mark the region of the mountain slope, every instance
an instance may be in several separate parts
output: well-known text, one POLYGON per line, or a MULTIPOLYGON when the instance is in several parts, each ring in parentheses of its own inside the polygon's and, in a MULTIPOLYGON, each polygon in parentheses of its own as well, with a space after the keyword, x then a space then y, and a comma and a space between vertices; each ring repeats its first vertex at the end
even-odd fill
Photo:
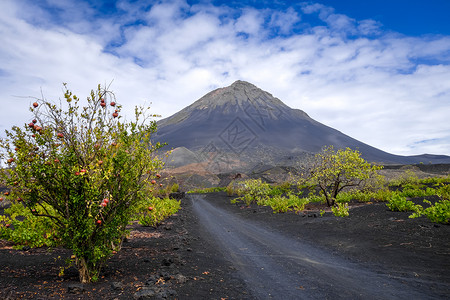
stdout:
POLYGON ((257 161, 277 164, 291 160, 295 160, 306 153, 317 153, 323 146, 332 145, 336 148, 343 148, 348 147, 360 150, 366 160, 375 162, 395 164, 426 163, 450 163, 450 157, 430 155, 412 157, 393 155, 363 143, 312 119, 304 112, 298 109, 293 109, 268 93, 247 82, 237 81, 230 86, 214 90, 172 116, 158 122, 158 132, 154 139, 163 142, 167 142, 170 148, 184 147, 199 154, 212 153, 245 161, 257 161))

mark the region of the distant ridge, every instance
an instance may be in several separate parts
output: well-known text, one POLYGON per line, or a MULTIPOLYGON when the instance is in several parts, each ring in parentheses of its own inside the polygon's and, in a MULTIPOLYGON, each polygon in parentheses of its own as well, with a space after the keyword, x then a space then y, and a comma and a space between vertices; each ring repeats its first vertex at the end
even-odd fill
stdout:
POLYGON ((238 80, 230 86, 214 90, 180 111, 169 117, 159 121, 157 135, 154 137, 156 141, 167 142, 170 148, 183 147, 198 154, 200 158, 206 154, 211 155, 215 154, 220 156, 222 160, 240 160, 244 163, 266 163, 270 165, 289 165, 304 157, 318 152, 325 146, 332 145, 336 148, 343 148, 348 147, 359 150, 364 158, 372 162, 387 164, 450 163, 450 156, 429 154, 413 156, 401 156, 388 153, 368 145, 350 137, 309 117, 307 113, 299 109, 292 109, 277 98, 250 83, 238 80))

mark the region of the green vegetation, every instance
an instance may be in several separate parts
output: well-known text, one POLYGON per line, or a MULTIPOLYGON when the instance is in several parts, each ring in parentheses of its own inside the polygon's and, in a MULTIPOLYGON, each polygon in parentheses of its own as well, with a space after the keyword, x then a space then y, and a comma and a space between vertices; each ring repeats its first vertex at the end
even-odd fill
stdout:
POLYGON ((263 183, 261 179, 249 179, 238 183, 234 191, 234 192, 240 196, 230 201, 234 204, 241 202, 248 206, 254 203, 264 206, 270 206, 274 213, 291 211, 298 212, 304 210, 305 206, 312 200, 307 197, 300 197, 292 192, 287 186, 291 185, 272 186, 267 183, 263 183))
POLYGON ((297 212, 301 211, 305 209, 306 204, 308 204, 310 200, 307 198, 301 198, 294 194, 288 193, 286 196, 278 195, 273 196, 266 199, 263 205, 270 206, 274 213, 292 211, 297 212))
POLYGON ((321 153, 317 155, 309 177, 302 174, 302 178, 292 179, 295 184, 285 183, 280 185, 272 186, 259 179, 250 179, 233 183, 226 188, 228 195, 238 195, 230 202, 235 203, 242 203, 247 206, 254 204, 271 207, 274 213, 282 213, 290 211, 297 212, 304 210, 309 203, 316 202, 329 204, 334 215, 342 217, 349 216, 349 203, 356 202, 364 203, 379 202, 386 202, 387 207, 394 211, 408 211, 413 212, 412 217, 426 216, 433 222, 448 223, 450 211, 449 205, 450 195, 450 176, 421 179, 411 170, 407 170, 399 176, 388 182, 376 172, 382 168, 368 164, 360 157, 360 153, 349 149, 334 151, 332 147, 328 147, 321 153), (430 207, 424 209, 422 205, 413 203, 412 198, 417 202, 421 200, 430 207), (440 199, 433 205, 427 198, 434 197, 440 199))
POLYGON ((449 224, 450 220, 450 176, 419 179, 417 177, 411 170, 407 170, 404 174, 395 180, 391 181, 390 186, 397 189, 397 192, 392 192, 392 196, 387 204, 390 209, 394 211, 410 211, 414 212, 408 217, 415 218, 425 216, 432 222, 445 224, 449 224), (418 200, 422 199, 424 205, 416 204, 412 201, 407 199, 411 199, 413 198, 418 200), (425 199, 433 196, 439 199, 433 205, 432 201, 425 199), (426 208, 422 207, 424 206, 429 206, 426 208))
POLYGON ((168 198, 151 197, 153 198, 148 198, 143 201, 137 206, 134 218, 138 221, 138 223, 144 226, 149 226, 156 227, 163 221, 168 217, 172 215, 178 211, 180 207, 180 201, 168 198))
POLYGON ((409 200, 399 192, 393 192, 391 197, 392 198, 388 200, 387 207, 389 208, 393 211, 398 211, 402 212, 409 211, 417 211, 423 208, 419 205, 415 205, 412 201, 409 200))
POLYGON ((331 209, 334 215, 340 217, 345 217, 349 216, 349 211, 348 204, 346 203, 336 203, 338 204, 332 207, 331 208, 331 209))
POLYGON ((372 165, 363 159, 359 151, 348 148, 336 150, 331 146, 325 148, 320 153, 316 154, 311 172, 310 180, 319 187, 326 200, 329 207, 334 206, 338 193, 347 188, 363 187, 370 182, 378 182, 380 176, 375 172, 383 168, 380 166, 372 165))
POLYGON ((423 215, 427 217, 431 222, 446 224, 450 224, 450 200, 444 199, 437 202, 433 205, 430 201, 424 200, 423 202, 430 205, 429 207, 424 210, 422 206, 414 212, 409 218, 414 218, 419 217, 423 215))
POLYGON ((250 179, 243 181, 239 182, 236 188, 238 195, 243 195, 231 201, 235 203, 241 200, 247 206, 253 203, 263 205, 268 198, 272 190, 272 188, 269 184, 264 182, 260 179, 250 179))
POLYGON ((175 193, 179 191, 179 187, 178 183, 169 184, 165 184, 165 185, 161 183, 160 186, 160 188, 153 191, 153 195, 165 198, 169 198, 171 193, 175 193))
POLYGON ((148 119, 156 115, 150 115, 145 108, 135 108, 135 121, 123 121, 120 115, 121 107, 116 101, 114 94, 99 85, 97 89, 93 90, 83 106, 79 98, 64 86, 65 90, 63 99, 56 104, 43 99, 37 99, 30 108, 32 115, 31 120, 21 128, 16 126, 6 133, 7 138, 0 140, 0 159, 8 165, 0 174, 1 183, 8 188, 4 196, 13 203, 0 222, 0 235, 17 243, 31 246, 58 245, 71 249, 75 258, 72 263, 78 268, 81 283, 97 281, 101 269, 113 252, 120 250, 122 241, 127 232, 126 227, 132 219, 137 207, 147 202, 160 176, 156 173, 162 166, 162 162, 155 158, 153 153, 160 145, 152 145, 150 137, 156 130, 156 122, 148 119))
POLYGON ((226 191, 226 187, 213 187, 209 188, 206 188, 196 189, 186 192, 189 193, 197 193, 201 194, 210 193, 226 191))
POLYGON ((52 207, 44 204, 42 208, 38 208, 33 211, 27 208, 20 202, 13 202, 11 206, 5 209, 4 215, 0 215, 0 238, 6 240, 12 241, 15 245, 16 250, 26 246, 33 248, 45 246, 52 247, 58 245, 60 242, 57 233, 57 229, 54 223, 49 218, 41 218, 37 215, 42 214, 46 211, 51 214, 56 214, 52 207))

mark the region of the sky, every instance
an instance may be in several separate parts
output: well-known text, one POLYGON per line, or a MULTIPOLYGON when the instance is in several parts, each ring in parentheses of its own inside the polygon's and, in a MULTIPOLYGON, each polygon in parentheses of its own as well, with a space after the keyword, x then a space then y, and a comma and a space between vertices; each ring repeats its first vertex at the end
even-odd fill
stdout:
POLYGON ((153 113, 168 117, 187 106, 213 89, 228 86, 237 80, 245 80, 272 94, 291 107, 305 111, 312 118, 365 143, 391 153, 400 155, 437 154, 450 155, 450 25, 448 19, 450 0, 378 0, 256 1, 205 1, 178 0, 168 1, 138 0, 104 1, 99 0, 0 0, 0 136, 14 125, 21 126, 33 119, 28 109, 35 97, 55 101, 63 97, 63 82, 83 100, 99 84, 108 85, 124 108, 124 117, 132 119, 135 105, 150 105, 153 113))

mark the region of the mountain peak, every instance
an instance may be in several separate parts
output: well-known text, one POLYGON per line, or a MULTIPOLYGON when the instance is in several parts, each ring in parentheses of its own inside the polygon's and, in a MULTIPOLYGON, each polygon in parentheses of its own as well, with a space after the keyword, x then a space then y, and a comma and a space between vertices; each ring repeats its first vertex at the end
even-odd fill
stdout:
MULTIPOLYGON (((166 142, 173 148, 182 147, 197 153, 215 153, 220 161, 227 161, 231 166, 233 161, 251 163, 259 163, 261 159, 266 163, 272 160, 276 163, 291 163, 295 161, 306 153, 315 153, 321 150, 323 146, 332 145, 336 148, 343 148, 348 147, 360 150, 364 158, 372 161, 394 163, 413 163, 421 161, 422 157, 403 157, 390 154, 356 140, 332 128, 311 119, 307 114, 300 110, 290 108, 280 100, 250 83, 239 80, 228 86, 214 90, 172 116, 159 121, 155 141, 166 142)), ((430 157, 428 161, 441 162, 447 162, 450 158, 430 157)))
POLYGON ((295 114, 295 116, 309 119, 309 116, 303 111, 296 109, 292 109, 280 100, 269 93, 246 81, 238 80, 229 86, 215 89, 202 97, 187 107, 175 114, 165 119, 159 121, 160 126, 164 126, 181 122, 188 118, 194 114, 197 116, 200 114, 210 116, 219 113, 223 115, 230 115, 236 117, 242 114, 250 115, 251 113, 259 114, 263 113, 268 114, 270 119, 276 119, 282 115, 287 116, 295 114))
POLYGON ((234 113, 240 110, 245 110, 250 105, 257 107, 258 106, 263 106, 281 109, 289 109, 289 107, 280 100, 274 97, 269 93, 260 89, 254 85, 248 82, 240 80, 234 81, 234 83, 227 87, 219 88, 207 94, 192 104, 190 107, 198 109, 215 109, 219 107, 223 110, 224 113, 234 113))
POLYGON ((228 87, 238 89, 240 88, 247 89, 257 88, 256 86, 246 81, 238 80, 237 80, 228 87))

